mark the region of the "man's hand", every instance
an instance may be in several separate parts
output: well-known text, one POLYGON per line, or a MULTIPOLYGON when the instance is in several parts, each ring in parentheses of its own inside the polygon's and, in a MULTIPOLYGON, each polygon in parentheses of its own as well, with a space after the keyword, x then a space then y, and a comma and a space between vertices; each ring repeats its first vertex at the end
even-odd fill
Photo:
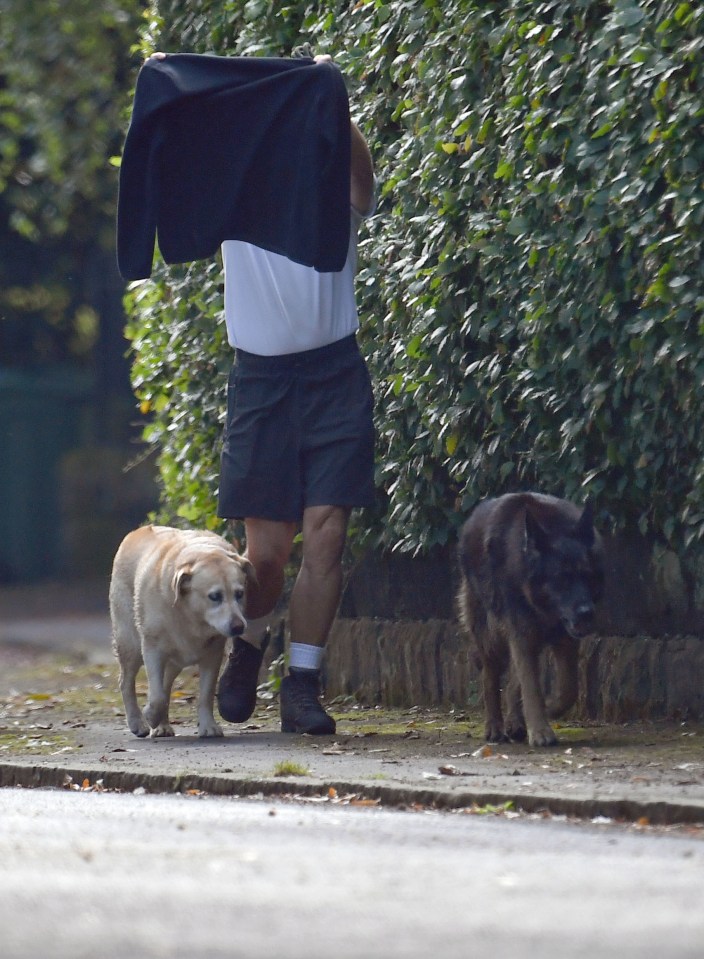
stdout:
POLYGON ((313 58, 316 64, 325 62, 329 62, 329 63, 333 62, 332 56, 327 54, 317 55, 313 58))
POLYGON ((164 60, 166 58, 167 54, 159 51, 160 52, 155 52, 150 55, 148 59, 164 60))

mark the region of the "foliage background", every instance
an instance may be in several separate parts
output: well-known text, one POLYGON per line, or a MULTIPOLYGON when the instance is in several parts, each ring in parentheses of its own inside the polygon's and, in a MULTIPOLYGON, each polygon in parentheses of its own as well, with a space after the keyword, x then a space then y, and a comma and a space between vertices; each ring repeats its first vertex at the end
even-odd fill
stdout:
POLYGON ((120 149, 122 113, 131 81, 130 54, 141 20, 141 0, 105 0, 97 6, 89 0, 48 0, 29 4, 21 0, 0 0, 0 366, 25 368, 68 362, 90 368, 101 346, 117 355, 117 363, 108 363, 106 355, 97 359, 103 382, 113 374, 124 380, 123 392, 128 395, 122 335, 121 282, 114 265, 114 229, 117 170, 107 162, 120 149))
MULTIPOLYGON (((593 496, 603 521, 663 537, 678 547, 693 545, 704 535, 704 483, 702 417, 704 268, 700 250, 704 204, 703 74, 704 10, 701 4, 658 0, 510 0, 502 4, 449 0, 369 0, 309 2, 154 0, 143 39, 143 54, 158 49, 237 55, 286 55, 303 40, 333 55, 348 79, 353 117, 369 139, 380 183, 380 206, 361 244, 358 284, 364 350, 376 384, 379 506, 361 518, 355 541, 422 553, 452 541, 457 528, 479 497, 533 487, 575 499, 593 496)), ((133 383, 149 422, 145 434, 159 449, 164 515, 215 526, 215 498, 226 373, 232 359, 222 323, 222 279, 218 262, 156 269, 153 280, 133 285, 128 295, 129 333, 135 352, 133 383)))

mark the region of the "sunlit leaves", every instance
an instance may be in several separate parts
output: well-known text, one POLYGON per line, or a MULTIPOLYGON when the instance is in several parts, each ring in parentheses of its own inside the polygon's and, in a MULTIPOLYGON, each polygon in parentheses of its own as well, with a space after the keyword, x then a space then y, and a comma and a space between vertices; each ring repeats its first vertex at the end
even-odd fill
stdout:
POLYGON ((106 0, 97 7, 88 0, 48 0, 41 4, 28 4, 15 0, 4 0, 1 11, 0 52, 0 140, 0 183, 7 193, 6 202, 17 211, 14 219, 20 231, 33 237, 59 235, 83 225, 76 209, 88 203, 101 210, 113 210, 117 176, 109 165, 109 157, 118 151, 122 135, 123 83, 130 42, 137 23, 138 0, 106 0))
MULTIPOLYGON (((304 39, 333 54, 348 78, 353 112, 371 143, 379 178, 379 211, 362 236, 358 284, 363 346, 373 373, 377 402, 378 482, 384 515, 366 516, 366 529, 389 547, 412 551, 444 544, 479 497, 532 486, 578 499, 592 494, 602 519, 691 541, 704 534, 704 440, 701 429, 704 374, 704 275, 700 250, 704 215, 703 75, 704 9, 700 4, 649 0, 508 2, 503 4, 424 0, 266 4, 192 4, 167 0, 155 4, 163 32, 153 38, 171 49, 284 55, 304 39)), ((212 374, 229 361, 218 309, 219 273, 197 268, 184 279, 160 272, 152 297, 137 307, 135 328, 140 396, 169 396, 170 405, 149 427, 162 447, 162 474, 169 504, 182 513, 196 503, 209 516, 217 468, 217 404, 224 402, 223 382, 212 374)))
POLYGON ((119 291, 109 292, 105 264, 114 261, 114 223, 117 189, 117 169, 108 162, 119 149, 124 131, 124 96, 130 85, 130 50, 142 5, 140 0, 106 0, 97 5, 86 0, 45 0, 41 3, 27 3, 22 0, 0 0, 0 353, 0 363, 17 366, 50 364, 67 360, 88 363, 94 355, 99 330, 119 321, 119 291), (15 292, 24 289, 22 300, 15 292))

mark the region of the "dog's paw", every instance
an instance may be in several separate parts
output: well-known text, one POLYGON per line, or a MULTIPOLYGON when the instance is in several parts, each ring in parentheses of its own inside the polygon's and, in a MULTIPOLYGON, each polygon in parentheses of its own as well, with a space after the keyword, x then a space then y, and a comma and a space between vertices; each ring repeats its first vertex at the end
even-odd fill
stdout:
POLYGON ((170 723, 162 723, 151 729, 149 734, 150 738, 163 738, 176 736, 174 730, 170 723))
POLYGON ((542 747, 547 747, 556 745, 558 741, 553 729, 548 724, 547 726, 536 729, 529 729, 528 734, 528 741, 531 746, 542 747))
POLYGON ((497 724, 491 724, 487 723, 485 727, 485 740, 489 743, 503 743, 508 741, 508 738, 502 726, 497 724))
POLYGON ((200 723, 198 729, 198 738, 205 738, 224 737, 224 730, 218 723, 213 720, 212 722, 204 723, 200 723))
POLYGON ((131 732, 138 738, 144 738, 150 735, 150 728, 144 719, 140 717, 139 719, 131 720, 128 725, 131 732))

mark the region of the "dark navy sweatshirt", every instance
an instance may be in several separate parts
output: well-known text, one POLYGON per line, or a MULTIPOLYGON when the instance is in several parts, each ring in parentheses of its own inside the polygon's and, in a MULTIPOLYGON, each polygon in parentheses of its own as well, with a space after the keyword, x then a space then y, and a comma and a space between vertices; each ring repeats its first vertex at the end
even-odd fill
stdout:
POLYGON ((212 256, 225 239, 243 240, 322 272, 338 272, 344 267, 349 241, 350 193, 350 127, 348 99, 342 75, 334 64, 307 59, 231 58, 190 54, 176 54, 146 61, 138 76, 131 120, 124 147, 120 173, 117 226, 117 253, 119 270, 125 279, 141 279, 151 275, 156 234, 162 258, 168 263, 183 263, 212 256))

